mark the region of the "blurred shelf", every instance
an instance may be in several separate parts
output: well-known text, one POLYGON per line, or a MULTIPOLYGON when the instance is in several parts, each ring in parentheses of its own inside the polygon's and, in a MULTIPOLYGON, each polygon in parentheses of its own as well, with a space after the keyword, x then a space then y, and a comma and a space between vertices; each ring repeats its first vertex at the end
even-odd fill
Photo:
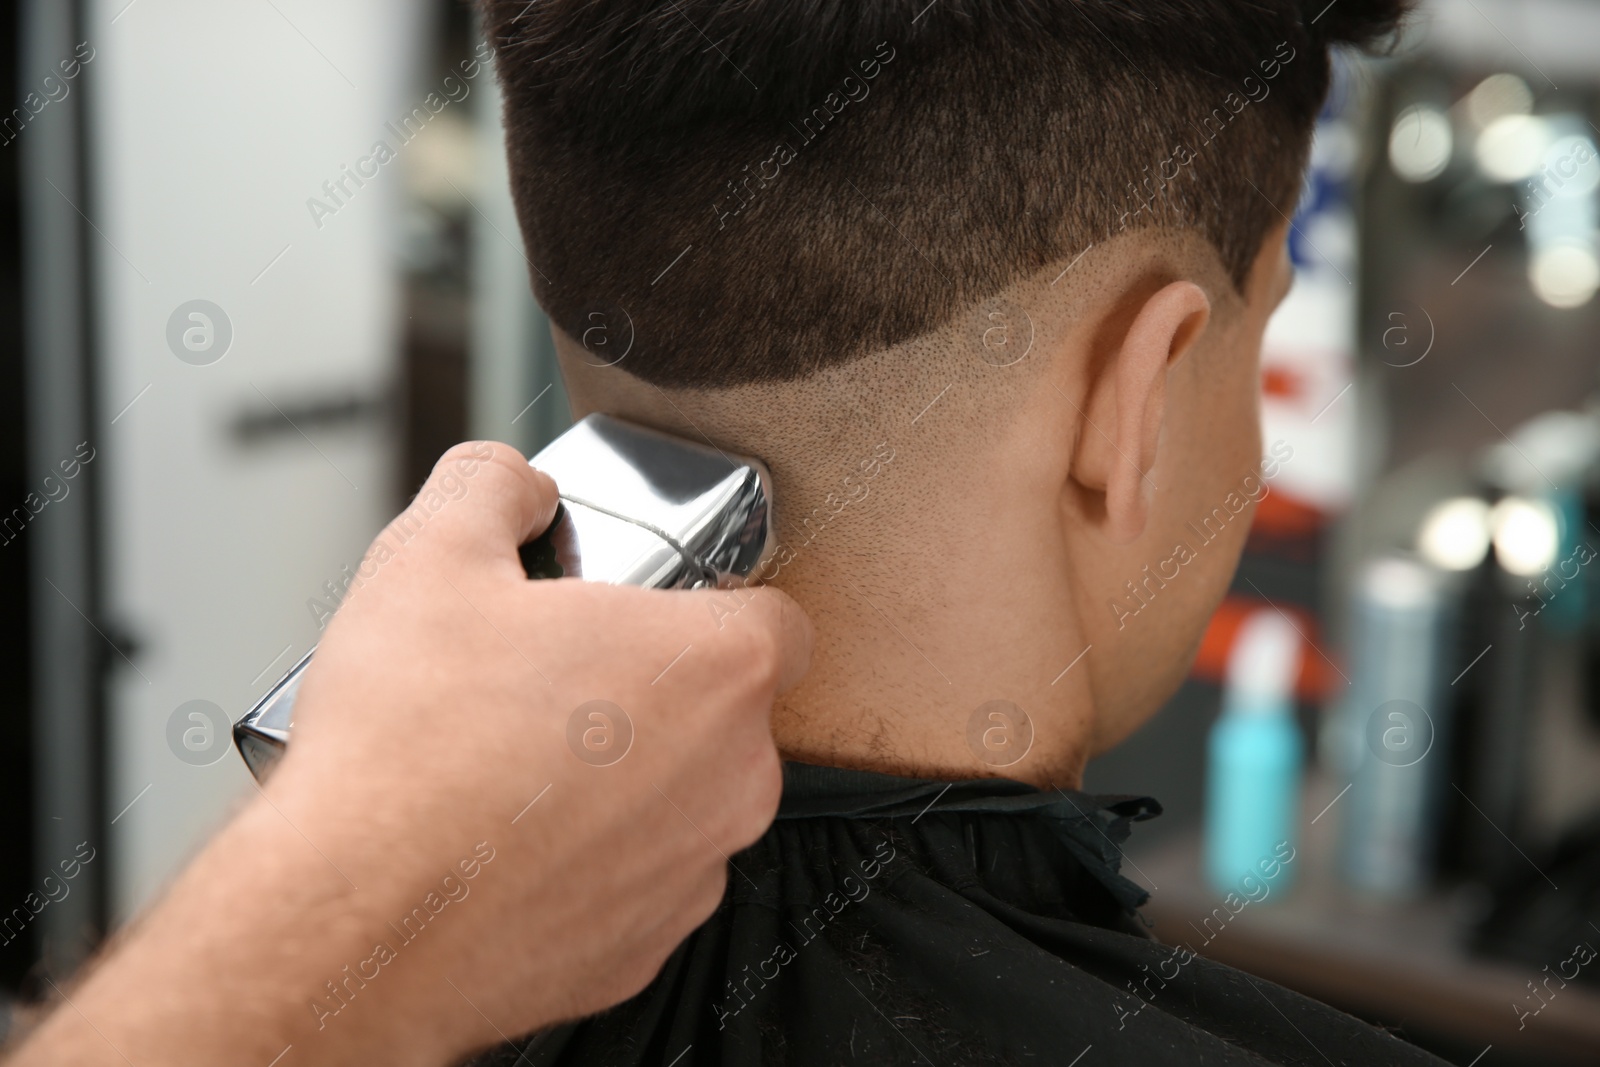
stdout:
MULTIPOLYGON (((1563 1063, 1600 1063, 1600 992, 1569 982, 1552 996, 1543 1010, 1520 1021, 1516 1009, 1530 1006, 1528 982, 1545 976, 1541 971, 1469 955, 1464 947, 1466 929, 1448 895, 1432 893, 1401 902, 1372 899, 1338 884, 1333 874, 1332 851, 1338 805, 1304 830, 1293 865, 1296 881, 1290 888, 1244 907, 1207 941, 1202 921, 1223 905, 1223 896, 1201 880, 1199 835, 1188 833, 1128 850, 1125 872, 1153 891, 1144 911, 1156 938, 1170 944, 1185 944, 1200 953, 1398 1031, 1447 1037, 1496 1049, 1479 1067, 1491 1067, 1505 1055, 1535 1056, 1563 1063)), ((1308 790, 1306 813, 1322 811, 1343 786, 1317 782, 1308 790)))

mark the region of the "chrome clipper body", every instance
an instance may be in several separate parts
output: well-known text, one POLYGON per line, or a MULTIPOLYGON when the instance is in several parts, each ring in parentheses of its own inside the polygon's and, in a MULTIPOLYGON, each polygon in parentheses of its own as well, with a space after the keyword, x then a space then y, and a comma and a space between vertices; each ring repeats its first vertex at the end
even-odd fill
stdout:
MULTIPOLYGON (((579 421, 528 462, 555 478, 562 503, 548 530, 522 547, 520 554, 529 578, 575 577, 593 581, 656 588, 698 588, 741 583, 775 548, 770 475, 761 462, 596 413, 579 421)), ((286 749, 292 728, 295 696, 312 653, 307 653, 233 728, 234 741, 256 779, 263 779, 286 749)))

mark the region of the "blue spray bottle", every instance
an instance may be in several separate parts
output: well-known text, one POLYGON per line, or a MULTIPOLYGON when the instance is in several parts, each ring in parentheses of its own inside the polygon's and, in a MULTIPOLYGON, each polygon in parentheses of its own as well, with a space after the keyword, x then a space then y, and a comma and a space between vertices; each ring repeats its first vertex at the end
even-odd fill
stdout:
POLYGON ((1246 877, 1266 882, 1276 891, 1288 885, 1290 866, 1274 862, 1295 845, 1305 746, 1294 713, 1293 693, 1300 669, 1304 640, 1289 619, 1276 610, 1262 610, 1248 616, 1238 631, 1229 657, 1222 712, 1209 735, 1207 798, 1205 814, 1204 857, 1206 879, 1217 892, 1237 892, 1246 877))

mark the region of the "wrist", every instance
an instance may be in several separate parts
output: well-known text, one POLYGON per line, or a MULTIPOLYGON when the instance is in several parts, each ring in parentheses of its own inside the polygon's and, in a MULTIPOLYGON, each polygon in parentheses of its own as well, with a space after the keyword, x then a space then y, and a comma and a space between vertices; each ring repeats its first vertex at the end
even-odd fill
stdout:
POLYGON ((368 1058, 393 1065, 440 1065, 456 1059, 471 1039, 436 1009, 440 998, 425 996, 422 960, 406 972, 377 975, 363 967, 378 942, 393 937, 386 919, 396 910, 392 884, 373 870, 386 858, 363 855, 369 841, 348 841, 282 799, 261 794, 217 842, 210 899, 224 891, 236 903, 237 958, 269 961, 270 967, 240 983, 234 995, 251 998, 262 1019, 283 1036, 271 1056, 292 1042, 297 1063, 342 1064, 368 1058))

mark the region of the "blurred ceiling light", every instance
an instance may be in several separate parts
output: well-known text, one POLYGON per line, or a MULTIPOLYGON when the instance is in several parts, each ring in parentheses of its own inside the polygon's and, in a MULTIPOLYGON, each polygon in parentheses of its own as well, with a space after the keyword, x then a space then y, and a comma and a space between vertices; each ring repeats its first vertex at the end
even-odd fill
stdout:
POLYGON ((1427 513, 1419 529, 1417 545, 1419 554, 1430 563, 1444 570, 1465 571, 1477 567, 1486 556, 1490 545, 1490 507, 1477 497, 1459 497, 1440 502, 1427 513))
POLYGON ((1559 529, 1557 516, 1549 506, 1541 502, 1517 496, 1506 496, 1495 504, 1490 514, 1493 543, 1497 560, 1505 570, 1522 578, 1540 574, 1556 560, 1559 543, 1559 529))
POLYGON ((1588 195, 1600 187, 1600 156, 1591 137, 1583 134, 1570 134, 1553 140, 1547 149, 1541 167, 1541 176, 1533 183, 1536 188, 1567 197, 1578 197, 1588 195))
POLYGON ((1437 573, 1409 559, 1399 556, 1381 556, 1362 567, 1359 579, 1363 598, 1378 606, 1400 611, 1416 612, 1436 603, 1439 595, 1437 573))
POLYGON ((1583 484, 1589 471, 1600 458, 1600 421, 1595 417, 1600 411, 1590 413, 1557 409, 1541 413, 1514 429, 1505 444, 1520 458, 1524 469, 1532 468, 1533 477, 1526 484, 1540 486, 1556 485, 1569 486, 1583 484))
POLYGON ((1546 121, 1534 116, 1513 114, 1494 119, 1483 131, 1475 144, 1475 154, 1479 167, 1493 181, 1507 183, 1523 180, 1537 172, 1552 136, 1546 121))
POLYGON ((1417 104, 1406 108, 1397 116, 1392 127, 1388 146, 1391 165, 1399 176, 1410 182, 1425 182, 1441 174, 1450 160, 1453 143, 1451 124, 1444 113, 1431 105, 1417 104))
POLYGON ((1592 248, 1571 244, 1559 244, 1537 250, 1529 262, 1529 281, 1536 295, 1549 306, 1562 309, 1579 307, 1589 302, 1600 287, 1600 260, 1592 248))
POLYGON ((1525 81, 1516 75, 1508 73, 1499 73, 1487 77, 1469 92, 1464 100, 1464 108, 1469 121, 1479 129, 1485 128, 1498 118, 1509 115, 1526 115, 1532 112, 1533 94, 1525 81))

